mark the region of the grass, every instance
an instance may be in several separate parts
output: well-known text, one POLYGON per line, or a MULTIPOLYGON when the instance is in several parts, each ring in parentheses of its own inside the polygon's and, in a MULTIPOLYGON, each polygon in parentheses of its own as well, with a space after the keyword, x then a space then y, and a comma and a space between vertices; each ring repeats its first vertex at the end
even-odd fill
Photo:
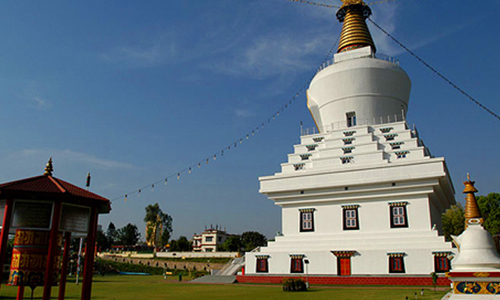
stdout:
MULTIPOLYGON (((237 284, 221 285, 195 284, 184 282, 178 282, 178 277, 171 276, 165 280, 162 276, 129 276, 111 275, 101 276, 95 275, 94 280, 91 299, 108 300, 140 300, 144 299, 151 300, 158 299, 197 300, 201 299, 242 300, 256 299, 260 300, 275 299, 327 300, 334 299, 349 300, 368 299, 373 300, 398 299, 405 300, 405 296, 412 300, 416 291, 420 300, 437 300, 442 298, 446 292, 442 291, 435 292, 429 287, 424 288, 425 296, 420 296, 420 287, 371 287, 367 286, 359 287, 313 286, 306 292, 283 292, 281 285, 259 285, 237 284)), ((66 299, 80 299, 81 285, 74 285, 74 278, 69 278, 66 290, 66 299)), ((16 299, 17 287, 13 287, 2 284, 0 292, 0 299, 16 299)), ((39 287, 35 289, 34 299, 41 299, 43 287, 39 287)), ((57 299, 58 287, 52 287, 52 298, 57 299)), ((25 289, 25 299, 30 299, 31 291, 29 287, 25 289)))

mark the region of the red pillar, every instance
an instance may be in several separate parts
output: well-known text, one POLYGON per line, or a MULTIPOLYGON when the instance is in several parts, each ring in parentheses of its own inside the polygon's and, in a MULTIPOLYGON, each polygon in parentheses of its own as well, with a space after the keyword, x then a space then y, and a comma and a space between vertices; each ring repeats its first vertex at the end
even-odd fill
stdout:
POLYGON ((18 286, 18 291, 16 300, 22 300, 24 299, 24 295, 25 287, 23 286, 18 286))
POLYGON ((61 202, 55 202, 54 207, 54 211, 52 221, 52 226, 50 234, 49 246, 47 260, 47 264, 45 274, 45 280, 43 292, 43 300, 50 300, 51 290, 53 282, 52 277, 54 270, 55 257, 57 248, 57 243, 59 232, 59 226, 61 211, 61 202))
POLYGON ((81 300, 91 300, 91 294, 93 271, 93 267, 95 250, 96 234, 97 233, 98 217, 97 209, 94 206, 91 211, 90 223, 89 230, 87 237, 87 241, 85 251, 84 269, 82 289, 81 296, 81 300))
MULTIPOLYGON (((5 262, 5 258, 9 231, 10 229, 11 218, 13 206, 13 200, 11 199, 7 199, 4 211, 3 221, 2 228, 0 236, 0 269, 2 273, 3 271, 3 267, 5 262)), ((0 283, 1 285, 1 280, 0 283)))
POLYGON ((66 232, 64 235, 64 250, 62 264, 60 278, 59 289, 59 293, 58 300, 63 300, 65 296, 65 292, 67 276, 67 271, 69 256, 70 250, 71 236, 71 232, 66 232))

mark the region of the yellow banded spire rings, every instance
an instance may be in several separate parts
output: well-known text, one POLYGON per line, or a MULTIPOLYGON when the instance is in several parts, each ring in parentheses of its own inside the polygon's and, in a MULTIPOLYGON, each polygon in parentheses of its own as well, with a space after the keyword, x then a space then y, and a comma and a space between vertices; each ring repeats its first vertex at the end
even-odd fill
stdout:
MULTIPOLYGON (((343 24, 339 42, 338 51, 336 52, 342 52, 371 45, 375 52, 375 46, 365 21, 371 14, 371 9, 362 2, 353 4, 344 1, 344 4, 337 12, 336 16, 339 21, 344 23, 343 24)), ((352 1, 356 3, 360 1, 352 1)))

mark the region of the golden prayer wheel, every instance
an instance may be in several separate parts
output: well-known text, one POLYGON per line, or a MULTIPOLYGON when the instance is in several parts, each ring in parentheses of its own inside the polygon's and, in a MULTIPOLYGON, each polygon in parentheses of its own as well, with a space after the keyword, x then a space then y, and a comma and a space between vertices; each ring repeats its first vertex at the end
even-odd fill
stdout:
MULTIPOLYGON (((7 284, 15 286, 43 286, 45 281, 45 275, 47 263, 48 250, 50 238, 50 231, 44 231, 17 229, 15 236, 9 278, 7 284)), ((53 284, 57 285, 60 268, 60 256, 62 240, 62 234, 58 234, 57 249, 55 254, 54 267, 54 271, 51 275, 53 284)))

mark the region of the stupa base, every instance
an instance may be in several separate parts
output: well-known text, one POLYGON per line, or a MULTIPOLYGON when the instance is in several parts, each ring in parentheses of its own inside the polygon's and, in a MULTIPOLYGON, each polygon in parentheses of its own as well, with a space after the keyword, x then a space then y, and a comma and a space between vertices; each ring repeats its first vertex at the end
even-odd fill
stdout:
POLYGON ((500 272, 449 272, 447 275, 451 281, 452 292, 441 299, 451 300, 456 299, 485 299, 500 299, 500 272))

